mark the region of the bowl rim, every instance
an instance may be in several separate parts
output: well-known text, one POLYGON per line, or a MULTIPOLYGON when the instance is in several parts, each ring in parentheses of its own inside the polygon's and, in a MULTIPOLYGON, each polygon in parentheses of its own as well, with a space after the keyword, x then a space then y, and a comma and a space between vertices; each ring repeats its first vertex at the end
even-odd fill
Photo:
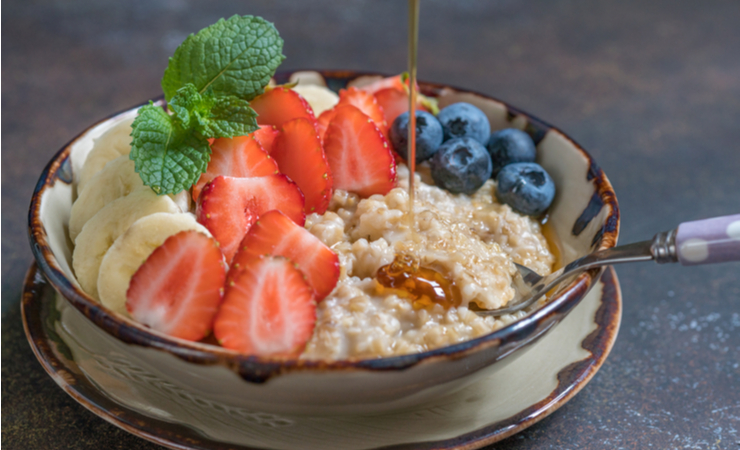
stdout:
MULTIPOLYGON (((86 128, 56 152, 42 172, 34 190, 29 208, 28 223, 29 240, 35 258, 44 274, 51 283, 76 309, 109 334, 125 343, 164 351, 189 362, 204 365, 222 365, 238 373, 247 381, 262 383, 274 376, 290 372, 307 370, 318 371, 358 370, 367 371, 395 371, 407 369, 421 363, 458 359, 493 346, 505 346, 509 343, 522 341, 522 336, 540 335, 576 305, 602 273, 602 269, 594 269, 583 273, 560 291, 556 297, 539 309, 523 318, 485 335, 466 341, 418 353, 379 358, 334 360, 306 360, 283 357, 261 357, 241 354, 221 347, 176 339, 151 330, 127 318, 123 318, 109 310, 86 294, 65 276, 49 244, 46 231, 40 217, 41 200, 46 190, 52 187, 56 180, 71 184, 73 178, 61 172, 68 170, 71 147, 84 135, 97 125, 149 103, 148 101, 105 117, 86 128)), ((620 223, 620 216, 616 195, 607 177, 593 159, 581 146, 559 129, 503 101, 485 94, 444 84, 419 81, 421 92, 432 95, 446 89, 472 94, 500 104, 506 108, 510 117, 521 115, 525 117, 531 133, 542 133, 534 143, 539 143, 546 131, 553 131, 573 145, 589 163, 587 179, 596 187, 591 201, 609 210, 599 233, 594 238, 593 252, 616 246, 620 223)), ((311 71, 320 73, 324 78, 348 81, 365 76, 389 76, 378 72, 303 69, 277 72, 275 78, 280 82, 297 72, 311 71)), ((513 352, 509 351, 497 356, 501 360, 513 352)), ((163 102, 160 96, 154 102, 163 102)), ((592 215, 599 214, 600 207, 592 215)))

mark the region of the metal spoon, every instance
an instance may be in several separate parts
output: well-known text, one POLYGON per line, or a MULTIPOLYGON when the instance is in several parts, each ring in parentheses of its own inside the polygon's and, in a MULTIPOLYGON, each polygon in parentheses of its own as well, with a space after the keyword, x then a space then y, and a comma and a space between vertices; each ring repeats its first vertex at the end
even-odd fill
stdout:
POLYGON ((589 254, 544 277, 524 266, 514 263, 518 270, 512 283, 516 291, 512 306, 494 310, 477 310, 476 313, 483 316, 497 316, 513 313, 529 307, 544 295, 565 280, 586 270, 606 265, 653 260, 659 264, 679 262, 683 265, 695 265, 734 261, 740 261, 740 214, 683 223, 673 230, 656 234, 654 239, 620 246, 589 254))

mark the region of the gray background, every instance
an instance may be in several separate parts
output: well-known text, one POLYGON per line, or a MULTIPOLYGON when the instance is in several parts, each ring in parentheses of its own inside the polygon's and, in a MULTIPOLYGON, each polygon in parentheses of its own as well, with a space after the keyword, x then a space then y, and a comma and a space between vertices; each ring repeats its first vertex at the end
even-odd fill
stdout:
MULTIPOLYGON (((621 242, 643 240, 682 221, 740 212, 740 2, 715 0, 591 1, 512 0, 422 1, 419 78, 457 85, 497 96, 563 129, 593 154, 614 185, 622 212, 621 242)), ((155 0, 139 1, 37 1, 3 1, 2 22, 2 379, 2 440, 6 448, 157 448, 95 417, 58 389, 35 360, 23 336, 19 308, 22 277, 32 259, 26 236, 26 211, 36 179, 52 154, 81 130, 101 117, 161 94, 159 82, 168 58, 186 35, 234 13, 260 15, 274 22, 286 41, 284 68, 341 68, 399 73, 406 65, 406 1, 285 1, 275 2, 155 0)), ((690 268, 646 264, 618 267, 625 303, 621 334, 607 363, 584 390, 553 415, 520 434, 494 446, 498 449, 656 448, 735 449, 740 436, 740 263, 690 268)))

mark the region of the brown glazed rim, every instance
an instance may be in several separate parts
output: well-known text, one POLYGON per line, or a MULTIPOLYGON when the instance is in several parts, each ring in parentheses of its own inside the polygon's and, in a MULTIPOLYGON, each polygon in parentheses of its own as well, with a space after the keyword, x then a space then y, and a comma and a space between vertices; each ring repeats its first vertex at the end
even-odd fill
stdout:
MULTIPOLYGON (((144 416, 136 411, 115 402, 88 379, 77 366, 74 360, 66 358, 55 343, 49 339, 43 315, 45 297, 53 295, 51 287, 40 271, 37 264, 32 264, 26 276, 21 307, 24 331, 35 355, 46 371, 63 390, 84 407, 98 416, 120 428, 139 437, 170 448, 184 450, 256 450, 248 447, 225 443, 209 439, 187 426, 144 416)), ((617 337, 621 318, 622 302, 619 283, 613 267, 608 267, 601 278, 603 284, 600 305, 594 317, 597 327, 581 341, 581 347, 589 352, 589 356, 562 368, 557 375, 558 385, 547 397, 509 417, 476 430, 445 440, 410 443, 384 448, 400 450, 420 449, 471 450, 495 443, 522 431, 550 415, 583 389, 604 363, 617 337)))
MULTIPOLYGON (((462 358, 487 348, 530 341, 564 317, 585 295, 602 270, 594 269, 580 275, 547 304, 533 313, 496 331, 472 340, 420 353, 382 358, 332 361, 300 360, 296 358, 247 356, 219 347, 184 341, 155 332, 133 321, 119 316, 92 299, 65 276, 50 248, 45 228, 40 219, 40 207, 43 194, 58 180, 65 183, 72 183, 71 166, 69 160, 71 146, 93 127, 121 113, 116 113, 87 128, 56 153, 42 173, 33 194, 29 210, 29 235, 31 247, 40 269, 58 291, 83 314, 103 330, 125 343, 154 348, 195 364, 224 366, 237 373, 247 381, 261 383, 276 375, 303 370, 321 371, 356 370, 386 371, 403 370, 419 364, 462 358)), ((589 163, 587 178, 595 186, 591 201, 574 226, 573 234, 579 234, 586 225, 577 230, 579 222, 587 223, 594 218, 602 207, 609 208, 606 220, 593 240, 594 251, 616 246, 619 229, 619 211, 615 194, 609 180, 590 155, 579 145, 558 129, 495 98, 471 91, 433 83, 419 82, 421 92, 433 96, 445 88, 470 93, 501 104, 507 109, 510 118, 521 115, 527 119, 526 130, 538 143, 548 131, 553 131, 570 141, 589 163)), ((348 71, 316 71, 323 75, 330 87, 337 84, 342 85, 361 76, 384 75, 375 73, 348 71)), ((279 84, 287 81, 292 72, 281 72, 274 77, 279 84)))

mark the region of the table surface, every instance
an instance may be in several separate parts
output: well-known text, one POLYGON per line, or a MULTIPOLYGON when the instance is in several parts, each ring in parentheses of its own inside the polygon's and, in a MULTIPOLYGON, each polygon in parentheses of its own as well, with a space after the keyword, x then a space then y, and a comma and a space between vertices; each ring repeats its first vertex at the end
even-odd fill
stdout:
MULTIPOLYGON (((683 221, 740 212, 740 2, 672 0, 515 1, 511 0, 448 2, 427 0, 422 4, 419 58, 419 78, 457 85, 497 96, 561 128, 588 149, 608 175, 618 194, 622 220, 621 243, 646 239, 683 221)), ((26 236, 26 213, 35 181, 49 158, 76 133, 103 116, 160 94, 159 82, 168 57, 188 34, 234 13, 260 15, 274 22, 285 40, 285 69, 321 67, 401 72, 406 64, 406 1, 236 1, 202 2, 182 0, 113 1, 85 0, 70 1, 3 1, 2 28, 2 294, 2 441, 10 448, 159 448, 112 426, 81 407, 56 386, 35 359, 23 335, 19 306, 23 275, 32 259, 26 236)), ((625 300, 621 333, 609 359, 587 387, 560 410, 529 429, 493 447, 500 449, 656 448, 735 449, 740 442, 740 263, 701 267, 657 266, 648 263, 618 267, 625 300)))

